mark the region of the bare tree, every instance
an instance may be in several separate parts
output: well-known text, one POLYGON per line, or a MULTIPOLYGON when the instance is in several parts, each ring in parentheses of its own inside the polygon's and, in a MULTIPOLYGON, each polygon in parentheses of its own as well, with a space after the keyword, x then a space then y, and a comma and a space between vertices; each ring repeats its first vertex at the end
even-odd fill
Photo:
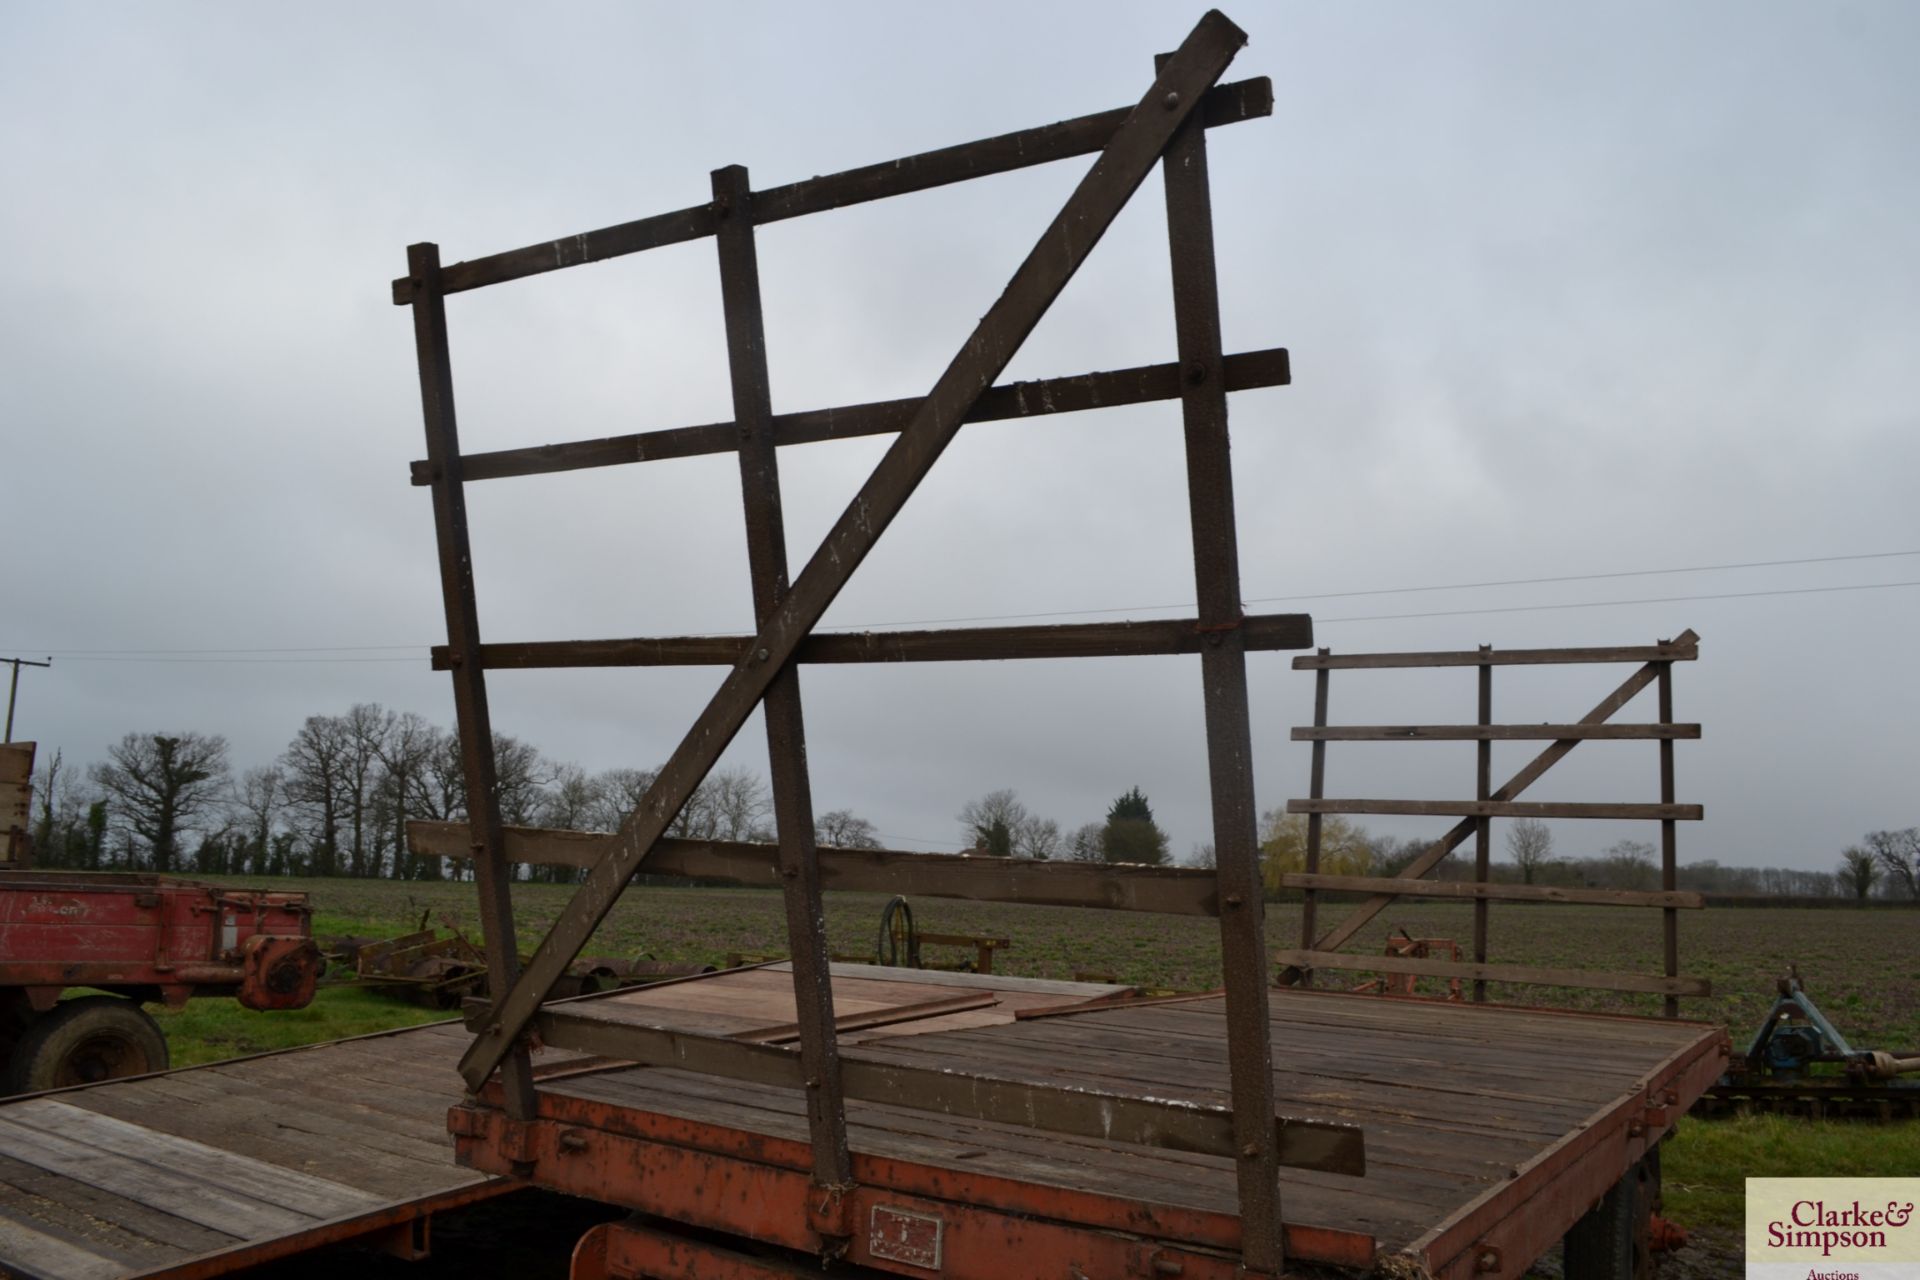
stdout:
POLYGON ((1871 852, 1885 874, 1886 881, 1903 897, 1909 900, 1920 899, 1920 828, 1909 828, 1902 830, 1888 830, 1869 832, 1864 839, 1865 848, 1871 852))
MULTIPOLYGON (((564 764, 555 768, 552 784, 545 790, 539 814, 539 820, 542 826, 571 830, 590 830, 602 806, 599 778, 588 776, 578 765, 564 764)), ((576 882, 584 877, 584 870, 559 866, 535 866, 528 869, 528 878, 534 881, 560 884, 576 882)))
POLYGON ((43 765, 31 783, 30 794, 39 800, 41 817, 33 826, 32 849, 36 860, 45 860, 56 856, 53 848, 59 776, 63 768, 63 753, 57 748, 52 758, 43 765))
POLYGON ((998 856, 1011 856, 1014 851, 1015 833, 1030 820, 1030 814, 1012 789, 1000 789, 967 803, 957 816, 962 826, 963 841, 972 848, 998 856))
POLYGON ((1614 887, 1641 890, 1653 888, 1655 850, 1653 845, 1644 841, 1624 839, 1606 849, 1604 864, 1609 880, 1614 887))
POLYGON ((657 771, 628 768, 615 768, 601 772, 596 778, 597 803, 592 814, 590 830, 617 831, 638 807, 657 776, 657 771))
POLYGON ((1214 843, 1207 842, 1193 844, 1186 865, 1198 868, 1211 870, 1217 868, 1217 855, 1214 843))
POLYGON ((1552 833, 1545 823, 1533 818, 1522 817, 1514 820, 1506 833, 1506 844, 1510 857, 1520 869, 1525 884, 1533 884, 1537 871, 1552 859, 1552 833))
POLYGON ((816 820, 815 840, 819 846, 856 849, 876 849, 882 847, 873 823, 856 815, 850 809, 836 809, 820 815, 816 820))
POLYGON ((1013 831, 1013 856, 1037 860, 1049 860, 1059 855, 1062 845, 1062 835, 1057 821, 1030 815, 1013 831))
POLYGON ((280 759, 286 777, 285 798, 306 816, 309 828, 305 834, 312 874, 323 876, 338 874, 346 762, 350 749, 344 727, 337 717, 311 716, 305 721, 280 759))
POLYGON ((563 764, 556 769, 552 784, 546 792, 540 813, 540 825, 555 828, 582 831, 593 829, 589 826, 601 807, 598 780, 590 777, 575 764, 563 764))
MULTIPOLYGON (((466 795, 462 750, 456 736, 437 726, 429 726, 428 740, 422 747, 420 766, 415 776, 412 805, 414 813, 429 820, 452 821, 465 815, 466 795)), ((420 878, 427 880, 458 879, 467 873, 468 861, 429 857, 420 860, 417 868, 420 878)))
POLYGON ((234 790, 230 802, 237 822, 247 833, 245 852, 251 874, 267 875, 273 835, 278 818, 286 803, 285 775, 277 765, 247 770, 234 790))
POLYGON ((434 756, 444 734, 415 712, 389 713, 377 747, 382 771, 379 786, 386 818, 392 823, 393 878, 414 879, 424 870, 422 863, 437 864, 439 859, 417 859, 409 852, 405 826, 411 816, 432 816, 433 796, 428 780, 434 756))
POLYGON ((109 811, 125 835, 144 842, 149 863, 155 871, 167 872, 179 865, 182 834, 195 828, 195 819, 218 801, 228 784, 227 741, 221 736, 187 732, 176 735, 130 733, 108 751, 109 762, 93 766, 92 779, 109 796, 109 811))
POLYGON ((375 787, 388 717, 383 708, 373 703, 354 704, 340 720, 345 742, 341 773, 342 792, 349 835, 349 874, 358 877, 379 873, 378 858, 370 838, 376 836, 378 825, 371 822, 375 787))
POLYGON ((771 825, 772 801, 765 781, 758 775, 744 768, 712 772, 703 786, 710 815, 712 838, 733 841, 771 841, 775 835, 771 825))
POLYGON ((1089 822, 1077 828, 1066 838, 1064 855, 1067 860, 1079 862, 1105 862, 1104 839, 1106 825, 1101 822, 1089 822))
POLYGON ((556 777, 556 766, 546 760, 534 746, 496 731, 493 738, 497 798, 502 822, 516 825, 534 825, 545 797, 545 789, 556 777))

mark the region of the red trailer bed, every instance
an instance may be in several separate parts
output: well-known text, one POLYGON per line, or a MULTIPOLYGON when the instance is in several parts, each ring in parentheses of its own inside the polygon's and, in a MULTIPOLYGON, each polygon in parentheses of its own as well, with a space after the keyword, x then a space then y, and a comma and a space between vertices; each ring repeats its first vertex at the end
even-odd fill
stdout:
MULTIPOLYGON (((1276 1091, 1288 1113, 1362 1126, 1368 1144, 1364 1176, 1282 1170, 1288 1260, 1365 1268, 1394 1257, 1437 1277, 1519 1276, 1634 1167, 1724 1068, 1728 1041, 1720 1029, 1694 1023, 1281 989, 1270 992, 1276 1091)), ((1233 1276, 1239 1240, 1233 1161, 869 1103, 848 1104, 856 1186, 833 1212, 852 1229, 846 1259, 875 1271, 966 1280, 1008 1280, 1011 1256, 1037 1276, 1233 1276)), ((461 1162, 495 1174, 517 1170, 539 1185, 620 1204, 681 1223, 811 1254, 821 1249, 822 1207, 809 1204, 807 1127, 802 1092, 671 1069, 630 1067, 542 1080, 538 1120, 516 1127, 489 1096, 450 1114, 461 1162)), ((1222 1000, 1214 996, 993 1021, 950 1030, 914 1022, 842 1031, 846 1058, 947 1068, 962 1073, 1216 1103, 1228 1099, 1222 1000)), ((673 999, 685 1005, 731 985, 758 999, 732 1018, 670 1005, 644 991, 563 1005, 573 1016, 735 1034, 793 1003, 787 977, 737 973, 682 984, 673 999)), ((613 1225, 589 1239, 575 1275, 591 1276, 597 1249, 617 1276, 775 1275, 781 1270, 702 1270, 691 1242, 613 1225)), ((836 998, 851 976, 889 972, 835 966, 836 998)), ((911 983, 926 976, 894 970, 888 978, 911 983)))
POLYGON ((323 962, 310 936, 310 910, 305 894, 240 890, 147 874, 4 869, 0 878, 0 1093, 23 1093, 148 1073, 168 1066, 168 1049, 161 1029, 139 1006, 148 1001, 177 1006, 196 996, 231 996, 253 1009, 299 1009, 311 1002, 323 962), (76 987, 100 994, 71 994, 76 987))

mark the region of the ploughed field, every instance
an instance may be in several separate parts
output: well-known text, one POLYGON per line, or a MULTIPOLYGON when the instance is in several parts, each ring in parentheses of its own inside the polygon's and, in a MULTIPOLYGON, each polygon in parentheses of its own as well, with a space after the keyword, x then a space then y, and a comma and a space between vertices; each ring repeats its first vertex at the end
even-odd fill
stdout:
MULTIPOLYGON (((1682 1016, 1726 1024, 1740 1042, 1774 1000, 1776 979, 1796 963, 1810 994, 1856 1047, 1920 1050, 1920 949, 1912 945, 1920 911, 1722 907, 1680 912, 1680 972, 1712 980, 1714 995, 1682 1000, 1682 1016)), ((921 932, 1005 936, 1011 945, 995 955, 997 972, 1066 980, 1083 973, 1164 990, 1216 988, 1220 980, 1216 924, 1208 918, 928 899, 911 903, 921 932)), ((656 960, 724 964, 731 953, 773 957, 787 952, 781 897, 770 890, 665 888, 636 885, 622 897, 587 949, 590 954, 650 955, 656 960)), ((1658 974, 1661 968, 1661 913, 1650 909, 1497 903, 1491 909, 1489 958, 1492 962, 1658 974)), ((424 912, 432 923, 476 929, 476 895, 472 883, 324 880, 271 882, 310 892, 318 911, 316 933, 396 934, 416 927, 424 912)), ((1346 950, 1377 955, 1391 929, 1471 943, 1471 903, 1402 901, 1381 914, 1346 950)), ((884 896, 833 892, 825 900, 830 949, 839 956, 873 954, 884 896)), ((1660 998, 1609 991, 1492 984, 1491 1000, 1610 1011, 1658 1013, 1660 998)), ((515 885, 516 917, 522 949, 532 950, 572 893, 572 885, 515 885)), ((1268 903, 1268 936, 1274 948, 1299 947, 1300 904, 1268 903)), ((929 964, 956 965, 972 956, 971 949, 928 945, 923 954, 929 964)), ((1323 901, 1320 911, 1323 932, 1352 907, 1323 901)), ((1370 975, 1328 973, 1320 981, 1344 987, 1370 975)))

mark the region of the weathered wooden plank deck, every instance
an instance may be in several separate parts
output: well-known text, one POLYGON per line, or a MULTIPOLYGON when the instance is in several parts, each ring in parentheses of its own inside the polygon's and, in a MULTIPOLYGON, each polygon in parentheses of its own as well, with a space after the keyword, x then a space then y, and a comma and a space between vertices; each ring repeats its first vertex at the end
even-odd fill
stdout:
MULTIPOLYGON (((454 1164, 446 1111, 464 1097, 455 1064, 469 1040, 460 1026, 442 1024, 0 1103, 0 1270, 50 1280, 216 1275, 341 1239, 399 1228, 434 1211, 508 1190, 515 1184, 454 1164)), ((1407 1252, 1441 1276, 1466 1247, 1521 1222, 1534 1237, 1562 1230, 1585 1205, 1566 1193, 1569 1171, 1612 1173, 1659 1133, 1654 1111, 1678 1113, 1720 1068, 1724 1034, 1700 1024, 1429 1003, 1286 989, 1271 992, 1276 1090, 1287 1113, 1359 1125, 1366 1134, 1365 1177, 1284 1170, 1284 1211, 1304 1260, 1317 1240, 1374 1239, 1382 1255, 1407 1252)), ((1217 996, 1057 1013, 1120 987, 835 965, 835 1004, 848 1054, 1047 1084, 1069 1083, 1220 1104, 1227 1096, 1223 1010, 1217 996)), ((1211 1248, 1231 1248, 1238 1231, 1230 1160, 1112 1143, 871 1103, 850 1105, 850 1141, 865 1177, 890 1177, 910 1168, 1000 1180, 995 1186, 1071 1190, 1055 1210, 1103 1196, 1127 1229, 1211 1248)), ((747 1152, 760 1163, 806 1168, 805 1107, 796 1092, 673 1070, 600 1065, 551 1049, 536 1059, 543 1114, 576 1126, 655 1117, 687 1142, 747 1152)), ((733 971, 587 1001, 605 1016, 763 1040, 784 1040, 794 1012, 789 974, 771 968, 733 971)), ((558 1172, 541 1164, 536 1184, 558 1172)))
MULTIPOLYGON (((458 1024, 439 1024, 0 1102, 0 1273, 55 1280, 214 1276, 332 1242, 400 1228, 441 1209, 502 1193, 516 1184, 456 1165, 445 1115, 465 1094, 455 1066, 469 1036, 458 1024)), ((993 1005, 918 1019, 927 1026, 979 1026, 1012 1019, 1015 1008, 1073 1002, 1119 989, 1110 986, 977 978, 956 987, 949 975, 853 966, 834 982, 838 1014, 844 1023, 883 1021, 848 1035, 899 1035, 914 1023, 884 1023, 885 1011, 903 1005, 937 1007, 974 990, 993 1005)), ((710 1031, 778 1040, 793 1015, 791 977, 783 971, 739 970, 620 993, 600 1001, 612 1017, 624 1012, 710 1031)), ((546 1078, 578 1067, 580 1055, 548 1050, 536 1056, 536 1071, 546 1078)))
POLYGON ((452 1067, 467 1039, 459 1026, 436 1025, 0 1102, 0 1272, 50 1280, 100 1280, 137 1275, 214 1275, 325 1243, 389 1229, 435 1211, 508 1190, 510 1183, 455 1166, 443 1117, 462 1094, 452 1067))
MULTIPOLYGON (((1513 1276, 1563 1232, 1628 1168, 1724 1067, 1724 1032, 1697 1023, 1276 989, 1270 995, 1276 1092, 1287 1115, 1359 1125, 1367 1142, 1364 1177, 1282 1169, 1284 1214, 1298 1259, 1350 1260, 1358 1235, 1371 1236, 1381 1258, 1404 1253, 1436 1275, 1467 1274, 1490 1239, 1504 1243, 1513 1276)), ((1047 1187, 1108 1198, 1104 1209, 1176 1244, 1231 1248, 1238 1231, 1233 1162, 1227 1158, 1127 1145, 868 1102, 849 1104, 849 1139, 862 1182, 910 1165, 925 1186, 953 1173, 1033 1188, 1055 1217, 1089 1201, 1048 1197, 1047 1187)), ((1065 1084, 1225 1106, 1229 1094, 1223 1000, 1207 996, 972 1025, 914 1026, 915 1035, 857 1032, 842 1037, 849 1056, 1053 1085, 1065 1084)), ((563 1125, 597 1127, 624 1138, 672 1132, 674 1142, 795 1169, 807 1168, 805 1106, 797 1091, 663 1068, 631 1067, 551 1080, 540 1087, 541 1115, 563 1125)), ((565 1162, 542 1162, 533 1180, 567 1191, 565 1162)), ((482 1164, 494 1161, 479 1131, 462 1149, 482 1164)), ((631 1207, 666 1211, 631 1188, 631 1207)))

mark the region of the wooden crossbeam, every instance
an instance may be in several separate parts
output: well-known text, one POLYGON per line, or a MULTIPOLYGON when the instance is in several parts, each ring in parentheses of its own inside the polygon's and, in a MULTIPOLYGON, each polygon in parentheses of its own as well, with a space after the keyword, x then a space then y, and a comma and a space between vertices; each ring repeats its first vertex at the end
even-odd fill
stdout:
POLYGON ((1706 979, 1587 970, 1558 969, 1516 965, 1454 962, 1385 955, 1368 956, 1319 950, 1289 949, 1274 953, 1277 964, 1303 970, 1326 969, 1407 974, 1440 978, 1599 989, 1677 996, 1710 996, 1712 983, 1706 979))
MULTIPOLYGON (((1031 860, 957 854, 931 854, 897 850, 819 848, 820 881, 826 890, 1212 916, 1217 913, 1216 881, 1212 872, 1200 868, 1031 860)), ((772 888, 781 883, 777 846, 769 844, 665 837, 658 841, 644 864, 647 873, 772 888)), ((590 868, 602 858, 612 834, 516 826, 503 827, 503 855, 509 863, 590 868)), ((465 823, 415 820, 407 823, 408 847, 414 855, 465 860, 474 856, 465 823)))
POLYGON ((1705 907, 1704 895, 1693 892, 1566 888, 1557 886, 1505 884, 1325 874, 1288 873, 1281 876, 1282 888, 1389 894, 1397 896, 1623 906, 1697 909, 1705 907))
MULTIPOLYGON (((1197 654, 1204 650, 1206 633, 1195 618, 1098 623, 846 633, 807 636, 796 649, 792 661, 804 664, 847 664, 1075 658, 1197 654)), ((738 665, 750 654, 753 636, 687 636, 482 644, 479 658, 486 669, 738 665)), ((1312 644, 1312 624, 1309 614, 1247 616, 1240 627, 1248 651, 1302 649, 1312 644)), ((449 669, 450 652, 445 645, 431 650, 434 670, 449 669)))
POLYGON ((969 410, 1003 370, 1154 166, 1172 138, 1246 41, 1245 33, 1217 11, 1208 11, 1130 113, 916 412, 763 625, 745 665, 736 666, 661 770, 653 786, 566 906, 512 988, 495 1006, 496 1019, 477 1035, 459 1064, 467 1085, 478 1090, 531 1024, 544 998, 582 948, 661 835, 711 769, 788 662, 953 438, 969 410))
POLYGON ((1703 819, 1703 806, 1684 804, 1411 800, 1328 798, 1288 800, 1288 813, 1353 814, 1415 816, 1464 816, 1469 817, 1698 820, 1703 819))
POLYGON ((1662 645, 1617 647, 1449 651, 1326 655, 1304 655, 1293 660, 1294 670, 1377 669, 1470 666, 1584 664, 1688 661, 1697 660, 1697 637, 1690 642, 1681 637, 1662 645))
MULTIPOLYGON (((768 189, 756 196, 756 224, 763 224, 1098 152, 1109 145, 1135 108, 1120 108, 768 189)), ((702 238, 714 234, 713 206, 704 204, 445 266, 440 292, 454 293, 702 238)), ((1270 116, 1273 98, 1270 80, 1260 77, 1210 89, 1201 102, 1200 115, 1209 128, 1270 116)), ((412 300, 414 281, 405 277, 392 282, 393 304, 406 305, 412 300)))
MULTIPOLYGON (((468 454, 461 459, 465 480, 472 481, 691 457, 732 451, 737 445, 738 424, 731 421, 468 454)), ((1182 378, 1179 364, 1171 362, 1119 370, 998 385, 987 390, 963 420, 967 423, 1020 419, 1174 399, 1181 395, 1182 378)), ((771 422, 777 447, 873 436, 901 431, 920 405, 920 397, 773 415, 771 422)), ((1275 348, 1227 356, 1223 365, 1227 391, 1287 385, 1291 378, 1287 350, 1275 348)), ((414 485, 431 484, 433 466, 422 459, 410 465, 414 485)))
POLYGON ((1460 724, 1295 726, 1291 732, 1291 740, 1314 742, 1339 741, 1413 741, 1426 740, 1511 741, 1699 739, 1702 733, 1700 724, 1539 724, 1460 724))

